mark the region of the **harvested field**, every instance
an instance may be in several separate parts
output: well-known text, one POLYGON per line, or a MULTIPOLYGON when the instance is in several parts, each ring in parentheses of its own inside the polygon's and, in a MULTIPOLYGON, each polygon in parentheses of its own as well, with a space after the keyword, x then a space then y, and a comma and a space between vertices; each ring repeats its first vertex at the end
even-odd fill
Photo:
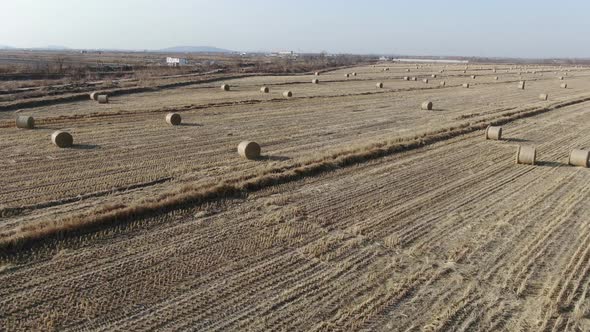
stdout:
POLYGON ((572 67, 568 89, 562 89, 553 67, 528 68, 544 75, 522 73, 501 65, 482 65, 463 73, 464 67, 432 65, 410 70, 420 80, 436 73, 446 86, 402 80, 410 65, 392 63, 322 72, 322 85, 309 84, 312 75, 249 77, 224 81, 232 90, 222 91, 218 82, 110 97, 107 105, 88 100, 24 109, 17 114, 34 116, 36 130, 15 129, 12 110, 0 114, 0 220, 0 325, 7 330, 277 330, 490 331, 507 330, 575 331, 590 329, 590 228, 587 224, 590 175, 587 168, 567 166, 570 150, 590 147, 590 71, 572 67), (235 146, 247 139, 261 144, 262 156, 254 161, 239 157, 235 146), (517 145, 536 146, 537 165, 516 165, 514 155, 517 145), (69 131, 75 138, 73 148, 59 149, 48 140, 54 130, 69 131), (484 132, 488 125, 502 125, 502 141, 484 140, 484 132), (163 119, 169 111, 182 115, 182 124, 170 127, 163 119), (433 102, 432 112, 419 110, 424 100, 433 102), (526 91, 513 88, 526 79, 526 91), (294 92, 291 99, 281 97, 285 90, 294 92), (538 99, 541 92, 552 96, 548 101, 538 99), (269 93, 260 94, 261 85, 271 88, 269 93), (358 75, 345 78, 343 74, 355 71, 358 75), (460 86, 470 78, 469 90, 460 86))

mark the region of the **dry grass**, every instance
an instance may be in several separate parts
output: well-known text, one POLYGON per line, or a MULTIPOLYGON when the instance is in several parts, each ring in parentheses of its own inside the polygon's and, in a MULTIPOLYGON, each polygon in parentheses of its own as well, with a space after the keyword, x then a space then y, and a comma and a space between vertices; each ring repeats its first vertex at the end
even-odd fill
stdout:
POLYGON ((199 205, 212 200, 223 198, 239 197, 249 192, 254 192, 268 187, 299 180, 305 177, 314 176, 327 172, 401 152, 421 147, 486 128, 490 125, 501 125, 515 120, 540 114, 548 111, 577 103, 588 101, 590 97, 546 107, 507 112, 498 117, 492 117, 474 122, 468 122, 452 127, 414 137, 383 142, 332 153, 302 164, 295 164, 284 167, 268 170, 260 174, 242 176, 208 188, 186 186, 175 193, 167 193, 152 199, 146 199, 144 203, 132 206, 120 205, 112 205, 93 212, 71 218, 21 227, 16 233, 0 239, 0 250, 4 255, 39 243, 46 238, 50 239, 79 234, 132 220, 169 212, 183 207, 199 205))
MULTIPOLYGON (((584 226, 585 200, 590 188, 572 169, 542 167, 524 170, 511 164, 511 145, 481 140, 479 131, 421 149, 408 151, 277 186, 268 187, 237 200, 212 202, 196 208, 177 209, 148 221, 100 230, 96 233, 44 245, 23 258, 16 271, 0 275, 4 326, 43 329, 50 325, 57 329, 88 323, 90 328, 124 328, 141 325, 147 329, 190 326, 200 330, 220 329, 267 330, 280 325, 289 330, 316 330, 333 326, 348 330, 411 329, 458 330, 476 326, 490 329, 565 329, 585 326, 584 304, 587 275, 590 228, 584 226), (22 320, 18 314, 28 306, 31 314, 22 320), (110 316, 114 321, 102 322, 90 318, 110 316), (120 309, 129 306, 137 308, 131 312, 120 309), (519 297, 513 292, 522 289, 519 297), (476 152, 487 151, 483 157, 476 152)), ((576 132, 588 128, 587 115, 582 104, 509 124, 510 132, 522 137, 544 140, 547 158, 558 158, 560 141, 586 142, 572 131, 562 138, 552 133, 561 126, 556 122, 579 121, 576 132)))
MULTIPOLYGON (((87 99, 61 104, 34 106, 25 111, 38 119, 39 130, 16 130, 12 112, 0 114, 0 147, 5 158, 0 158, 0 243, 0 326, 8 330, 91 329, 116 330, 142 329, 199 330, 458 330, 587 330, 590 228, 585 222, 590 184, 583 169, 566 166, 570 148, 590 146, 588 113, 587 70, 581 69, 572 76, 572 89, 560 89, 555 79, 526 75, 541 68, 517 68, 527 81, 527 91, 514 89, 520 79, 498 64, 503 80, 495 81, 488 66, 469 66, 470 73, 479 74, 472 90, 460 88, 466 77, 456 65, 444 68, 445 87, 401 80, 408 65, 378 64, 374 67, 348 68, 322 74, 322 85, 309 84, 313 74, 285 76, 252 76, 228 81, 233 91, 226 93, 219 89, 220 82, 187 85, 114 96, 111 104, 99 105, 87 99), (541 158, 537 167, 514 165, 514 147, 520 144, 537 146, 541 158), (47 148, 49 134, 57 129, 72 130, 79 146, 72 149, 47 148), (239 158, 235 144, 251 139, 263 143, 264 157, 254 161, 239 158), (504 141, 482 140, 483 130, 489 125, 505 125, 504 141), (182 113, 183 125, 172 127, 164 124, 164 112, 182 113), (437 105, 434 112, 421 112, 415 109, 426 99, 437 105), (539 93, 552 93, 551 102, 539 101, 539 93), (284 90, 293 90, 295 98, 281 98, 284 90), (355 71, 359 75, 345 80, 343 73, 355 71), (375 89, 375 82, 385 82, 386 89, 375 89), (269 94, 260 93, 260 86, 270 86, 269 94)), ((424 64, 411 71, 421 79, 439 71, 440 66, 424 64)))

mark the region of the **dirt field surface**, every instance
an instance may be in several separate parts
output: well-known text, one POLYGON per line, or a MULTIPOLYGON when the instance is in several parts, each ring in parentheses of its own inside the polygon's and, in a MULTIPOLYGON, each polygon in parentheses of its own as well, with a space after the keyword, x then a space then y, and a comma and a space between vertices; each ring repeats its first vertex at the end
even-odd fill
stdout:
POLYGON ((382 64, 330 72, 318 76, 320 84, 312 84, 313 75, 254 77, 113 97, 107 105, 88 100, 20 110, 18 114, 35 116, 36 130, 14 129, 14 112, 0 112, 0 325, 5 330, 164 330, 227 331, 300 330, 323 331, 590 331, 590 201, 590 169, 567 165, 571 149, 590 149, 590 69, 570 67, 471 65, 464 74, 464 66, 382 64), (235 147, 243 140, 254 140, 262 145, 263 158, 252 161, 239 158, 235 147), (51 145, 49 137, 54 130, 66 130, 73 134, 75 146, 64 150, 51 145), (518 145, 537 147, 536 166, 514 164, 518 145), (484 140, 484 130, 489 123, 503 126, 502 141, 484 140), (170 110, 182 114, 182 126, 168 126, 163 119, 170 110), (420 110, 421 102, 433 101, 433 111, 420 110), (221 82, 231 85, 230 91, 221 91, 221 82), (281 96, 287 89, 293 92, 292 99, 281 96), (521 80, 527 81, 525 90, 516 88, 521 80), (259 92, 262 85, 270 87, 269 94, 259 92), (539 99, 541 92, 550 95, 547 101, 539 99), (417 77, 417 81, 403 81, 404 76, 417 77))

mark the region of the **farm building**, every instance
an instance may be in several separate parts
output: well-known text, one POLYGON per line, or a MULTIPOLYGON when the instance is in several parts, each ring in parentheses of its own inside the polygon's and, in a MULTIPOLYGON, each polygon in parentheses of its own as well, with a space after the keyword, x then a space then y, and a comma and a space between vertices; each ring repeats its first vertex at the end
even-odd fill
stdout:
POLYGON ((466 64, 470 62, 467 60, 462 60, 442 59, 419 59, 401 58, 397 58, 399 59, 394 59, 391 61, 398 62, 412 62, 412 63, 416 62, 437 63, 462 64, 466 64))
POLYGON ((293 51, 280 51, 278 52, 274 52, 267 55, 267 56, 271 57, 290 58, 297 58, 299 55, 293 51))
POLYGON ((176 67, 179 66, 188 65, 188 60, 183 58, 169 57, 166 58, 166 63, 167 65, 176 67))

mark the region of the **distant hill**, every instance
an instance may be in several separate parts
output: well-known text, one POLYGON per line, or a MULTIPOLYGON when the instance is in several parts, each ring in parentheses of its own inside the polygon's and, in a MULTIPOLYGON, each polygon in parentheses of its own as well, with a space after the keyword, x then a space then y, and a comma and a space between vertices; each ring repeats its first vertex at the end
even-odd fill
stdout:
POLYGON ((43 50, 52 50, 56 51, 61 50, 70 50, 70 48, 64 46, 56 45, 47 45, 49 46, 41 47, 34 48, 32 49, 43 50))
POLYGON ((15 48, 10 46, 4 45, 0 45, 0 49, 4 49, 5 50, 9 49, 13 49, 15 48))
POLYGON ((157 50, 155 51, 157 52, 180 53, 233 53, 233 51, 214 47, 206 46, 177 46, 173 47, 163 49, 157 50))

